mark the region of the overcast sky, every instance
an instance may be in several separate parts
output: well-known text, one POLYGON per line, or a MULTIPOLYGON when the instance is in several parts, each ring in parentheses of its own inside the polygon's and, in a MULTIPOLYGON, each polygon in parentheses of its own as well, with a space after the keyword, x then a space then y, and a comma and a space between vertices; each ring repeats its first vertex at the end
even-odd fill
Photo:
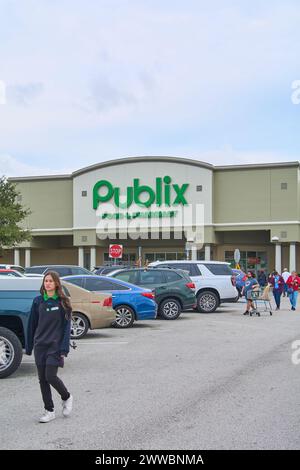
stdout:
POLYGON ((300 0, 87 0, 0 0, 0 175, 14 176, 69 172, 102 161, 131 156, 175 156, 192 158, 215 164, 228 164, 300 160, 300 89, 300 47, 300 0))

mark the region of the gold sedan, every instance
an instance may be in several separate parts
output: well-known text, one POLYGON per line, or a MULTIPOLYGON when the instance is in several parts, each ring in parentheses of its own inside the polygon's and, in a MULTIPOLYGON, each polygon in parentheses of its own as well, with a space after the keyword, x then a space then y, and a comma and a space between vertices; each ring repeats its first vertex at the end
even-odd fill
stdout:
POLYGON ((66 295, 70 298, 73 311, 72 318, 71 339, 79 339, 85 336, 89 329, 95 329, 109 327, 116 319, 116 313, 112 306, 112 297, 111 293, 94 293, 75 285, 62 280, 62 285, 66 295))

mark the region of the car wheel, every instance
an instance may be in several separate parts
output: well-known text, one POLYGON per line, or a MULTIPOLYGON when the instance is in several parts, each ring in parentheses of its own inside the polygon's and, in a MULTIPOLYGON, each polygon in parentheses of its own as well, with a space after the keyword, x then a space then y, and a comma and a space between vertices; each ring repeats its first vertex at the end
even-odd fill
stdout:
POLYGON ((71 338, 74 339, 79 339, 85 336, 87 332, 89 329, 89 324, 88 320, 83 314, 75 312, 72 313, 71 334, 71 338))
POLYGON ((174 320, 178 318, 181 313, 181 306, 179 302, 177 300, 173 299, 164 299, 159 306, 159 315, 162 319, 169 320, 174 320))
POLYGON ((203 291, 198 295, 197 300, 197 307, 199 312, 206 313, 211 313, 215 311, 219 305, 219 301, 218 297, 214 292, 208 291, 203 291))
POLYGON ((6 328, 0 327, 0 378, 3 378, 7 377, 15 372, 19 366, 21 362, 23 353, 22 349, 22 345, 18 337, 10 330, 6 328))
POLYGON ((116 319, 113 323, 112 326, 119 328, 127 328, 132 326, 133 324, 135 319, 135 315, 133 309, 126 305, 121 305, 115 308, 116 314, 116 319))

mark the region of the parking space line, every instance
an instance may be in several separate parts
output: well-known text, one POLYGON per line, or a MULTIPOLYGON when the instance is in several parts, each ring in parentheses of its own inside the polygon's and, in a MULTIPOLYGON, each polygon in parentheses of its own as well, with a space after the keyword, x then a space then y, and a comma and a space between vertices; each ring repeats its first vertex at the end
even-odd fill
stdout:
POLYGON ((120 342, 122 341, 118 342, 117 341, 113 342, 107 342, 109 341, 103 342, 90 342, 87 341, 83 342, 79 342, 81 343, 77 346, 86 345, 98 345, 115 344, 128 344, 128 342, 120 342))

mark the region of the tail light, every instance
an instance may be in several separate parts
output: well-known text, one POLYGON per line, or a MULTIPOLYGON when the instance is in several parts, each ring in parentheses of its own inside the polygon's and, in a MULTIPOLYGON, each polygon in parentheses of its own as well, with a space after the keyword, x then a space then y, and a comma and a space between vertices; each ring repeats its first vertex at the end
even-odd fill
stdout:
POLYGON ((112 307, 112 297, 108 297, 104 299, 103 304, 104 307, 112 307))
POLYGON ((231 277, 231 282, 233 286, 236 286, 236 278, 233 274, 231 277))
POLYGON ((154 300, 155 298, 155 297, 154 293, 150 292, 142 292, 141 295, 145 297, 150 298, 154 300))
POLYGON ((196 289, 195 283, 191 282, 190 282, 186 284, 186 288, 187 287, 194 290, 196 289))

